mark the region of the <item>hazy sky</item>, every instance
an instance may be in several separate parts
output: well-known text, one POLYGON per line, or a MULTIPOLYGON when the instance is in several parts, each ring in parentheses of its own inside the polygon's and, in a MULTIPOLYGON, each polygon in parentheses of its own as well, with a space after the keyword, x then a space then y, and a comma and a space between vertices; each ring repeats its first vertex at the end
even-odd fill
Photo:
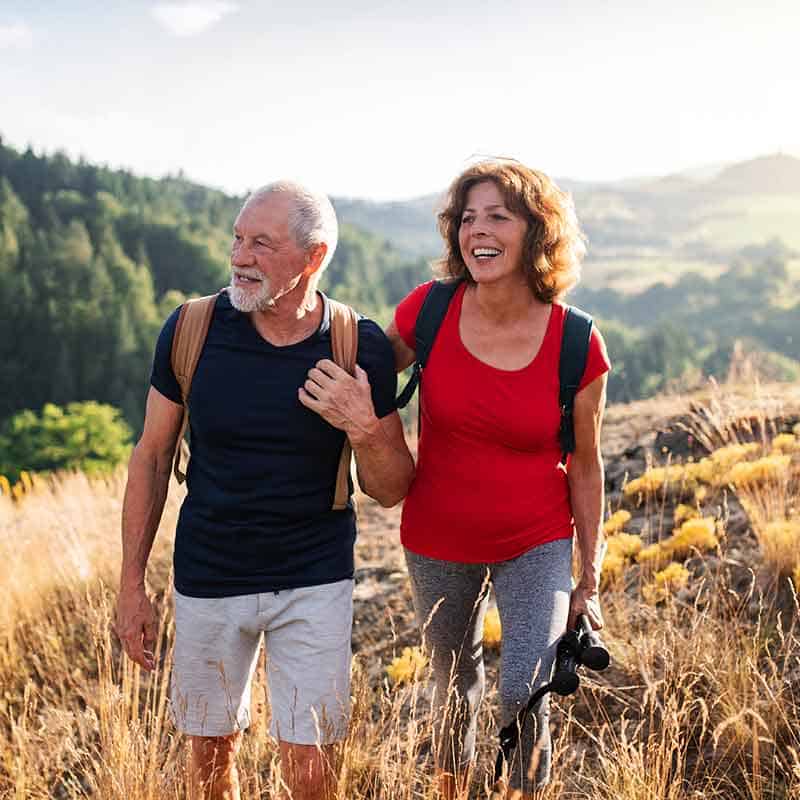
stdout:
POLYGON ((67 2, 63 0, 0 0, 0 134, 9 145, 69 153, 154 176, 183 169, 190 178, 237 193, 278 177, 295 177, 337 195, 403 198, 441 189, 476 154, 511 155, 557 176, 595 180, 667 173, 707 163, 743 159, 780 150, 800 155, 800 71, 796 52, 800 37, 799 0, 601 0, 406 2, 347 0, 340 2, 217 0, 213 2, 67 2))

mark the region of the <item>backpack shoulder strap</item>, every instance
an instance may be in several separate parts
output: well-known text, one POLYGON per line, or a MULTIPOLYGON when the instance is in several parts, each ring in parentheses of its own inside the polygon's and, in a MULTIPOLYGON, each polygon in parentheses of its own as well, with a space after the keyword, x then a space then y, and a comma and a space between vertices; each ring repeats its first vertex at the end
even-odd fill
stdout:
MULTIPOLYGON (((358 316, 352 308, 342 303, 328 299, 330 312, 331 342, 334 362, 354 377, 358 348, 358 316)), ((350 492, 349 481, 351 462, 351 448, 347 437, 345 437, 337 473, 336 486, 332 510, 342 510, 346 507, 350 492)))
POLYGON ((358 347, 358 315, 350 306, 328 298, 330 313, 331 336, 334 361, 351 375, 355 376, 355 369, 358 347))
POLYGON ((423 303, 415 323, 415 352, 416 358, 411 376, 396 401, 398 409, 407 405, 414 393, 420 381, 421 375, 425 367, 439 329, 443 321, 450 303, 462 280, 434 281, 423 303))
POLYGON ((566 463, 567 454, 575 451, 575 440, 573 420, 573 413, 575 396, 584 373, 588 354, 593 322, 592 317, 576 307, 566 305, 559 363, 559 404, 561 412, 561 420, 559 435, 562 452, 562 463, 566 463))
POLYGON ((174 473, 179 483, 183 483, 186 475, 181 463, 184 452, 183 440, 188 423, 188 407, 187 403, 192 381, 210 326, 218 294, 188 300, 182 305, 177 322, 171 350, 171 366, 180 388, 184 407, 183 421, 174 461, 174 473))

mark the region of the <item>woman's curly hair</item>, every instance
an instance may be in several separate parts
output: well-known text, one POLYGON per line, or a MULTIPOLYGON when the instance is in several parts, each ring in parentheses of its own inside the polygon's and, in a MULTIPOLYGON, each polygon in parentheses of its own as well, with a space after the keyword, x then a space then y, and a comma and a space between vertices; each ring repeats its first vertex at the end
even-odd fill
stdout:
POLYGON ((523 248, 523 258, 531 290, 538 299, 548 303, 561 298, 577 283, 580 273, 580 264, 586 250, 571 197, 559 188, 547 175, 510 159, 493 159, 477 163, 466 170, 453 181, 448 192, 445 208, 438 215, 439 230, 446 243, 446 254, 436 263, 436 271, 442 277, 461 278, 474 283, 462 257, 459 242, 459 231, 468 193, 474 185, 487 181, 494 182, 502 195, 507 208, 527 221, 528 226, 523 248))

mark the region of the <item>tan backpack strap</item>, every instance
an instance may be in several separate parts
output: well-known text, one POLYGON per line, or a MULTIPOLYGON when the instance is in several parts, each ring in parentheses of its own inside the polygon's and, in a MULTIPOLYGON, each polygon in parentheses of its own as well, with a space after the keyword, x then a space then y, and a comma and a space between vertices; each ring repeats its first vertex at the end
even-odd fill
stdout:
MULTIPOLYGON (((354 376, 358 347, 358 317, 355 311, 347 305, 328 299, 329 306, 333 360, 338 365, 354 376)), ((342 510, 346 507, 349 495, 349 478, 351 462, 351 447, 346 436, 337 471, 336 488, 332 510, 342 510)))
POLYGON ((176 325, 171 352, 171 366, 180 388, 184 407, 184 413, 180 436, 176 448, 173 471, 179 483, 185 482, 186 472, 181 463, 189 452, 184 442, 184 437, 188 424, 188 406, 187 402, 193 377, 208 333, 218 294, 188 300, 182 305, 176 325))

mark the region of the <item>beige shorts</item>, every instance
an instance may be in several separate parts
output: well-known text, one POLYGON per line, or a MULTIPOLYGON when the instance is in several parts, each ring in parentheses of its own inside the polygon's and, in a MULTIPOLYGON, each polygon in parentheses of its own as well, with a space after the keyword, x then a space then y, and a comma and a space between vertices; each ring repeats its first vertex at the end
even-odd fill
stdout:
POLYGON ((175 641, 171 693, 172 716, 178 729, 192 736, 224 736, 249 727, 251 684, 263 635, 265 643, 268 685, 272 717, 271 734, 280 740, 300 744, 326 744, 344 738, 349 716, 353 580, 347 579, 336 583, 264 593, 221 598, 191 598, 175 592, 175 641))

